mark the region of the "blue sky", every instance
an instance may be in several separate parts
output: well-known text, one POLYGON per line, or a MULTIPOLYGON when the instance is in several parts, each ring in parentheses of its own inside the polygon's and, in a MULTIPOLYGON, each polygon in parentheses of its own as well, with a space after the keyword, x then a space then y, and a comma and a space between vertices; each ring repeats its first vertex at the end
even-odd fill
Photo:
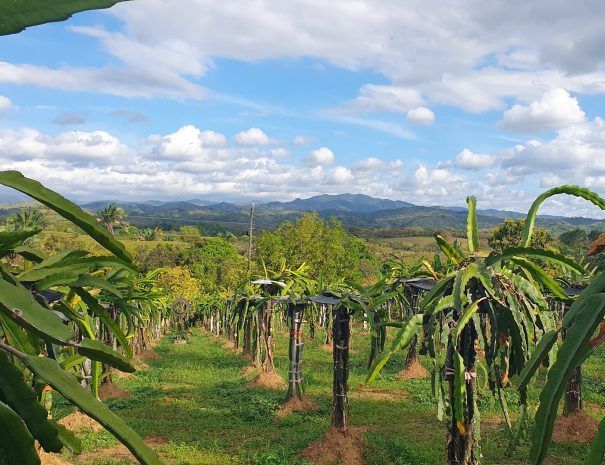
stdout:
MULTIPOLYGON (((17 35, 0 37, 0 157, 6 169, 18 169, 75 199, 144 199, 285 200, 322 193, 352 192, 433 205, 462 205, 467 194, 477 195, 481 207, 525 210, 538 192, 563 183, 581 184, 601 193, 605 192, 605 122, 601 119, 605 93, 605 53, 602 49, 602 2, 585 1, 580 7, 562 2, 511 2, 505 6, 465 0, 411 2, 404 7, 395 1, 335 1, 328 4, 317 0, 233 2, 142 0, 120 4, 109 10, 80 13, 67 21, 31 28, 17 35)), ((544 212, 572 215, 597 215, 588 204, 570 199, 557 199, 546 205, 544 212)))

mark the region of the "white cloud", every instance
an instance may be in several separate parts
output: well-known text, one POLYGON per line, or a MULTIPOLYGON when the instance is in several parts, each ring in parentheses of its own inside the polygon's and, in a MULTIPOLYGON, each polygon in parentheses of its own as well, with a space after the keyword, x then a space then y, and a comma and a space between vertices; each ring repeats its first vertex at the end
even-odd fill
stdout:
POLYGON ((528 106, 516 105, 504 112, 504 118, 500 125, 503 129, 514 132, 537 133, 543 132, 552 129, 559 129, 585 121, 585 113, 582 111, 576 98, 572 97, 566 90, 560 88, 556 88, 544 93, 539 100, 533 101, 528 106))
POLYGON ((399 159, 389 162, 387 162, 375 157, 372 157, 356 162, 352 165, 352 170, 360 172, 381 172, 388 171, 403 170, 404 166, 403 162, 399 159))
POLYGON ((425 107, 417 107, 407 112, 406 118, 408 122, 415 124, 424 125, 430 125, 434 123, 435 119, 435 114, 429 109, 425 107))
POLYGON ((445 8, 440 0, 414 0, 405 4, 392 0, 359 0, 353 4, 345 1, 327 2, 316 0, 250 2, 240 8, 233 8, 230 2, 217 3, 210 0, 147 0, 142 10, 136 3, 124 2, 108 11, 124 22, 123 32, 110 32, 98 27, 71 27, 72 32, 96 38, 110 56, 106 66, 81 68, 68 63, 52 67, 0 63, 0 82, 34 85, 65 90, 102 92, 131 97, 203 98, 208 92, 197 83, 213 65, 213 58, 222 58, 252 62, 290 58, 311 57, 314 61, 352 71, 368 70, 386 78, 384 83, 363 86, 358 97, 343 106, 348 113, 391 111, 404 112, 428 103, 451 105, 473 112, 505 109, 509 99, 525 102, 536 100, 543 92, 559 87, 575 93, 605 93, 605 48, 601 47, 605 33, 602 27, 605 4, 597 0, 553 3, 547 0, 496 2, 483 2, 479 0, 450 0, 445 8))
POLYGON ((90 132, 76 131, 65 132, 54 136, 50 136, 31 129, 23 129, 19 131, 3 131, 0 135, 0 156, 13 160, 52 160, 67 165, 84 165, 93 164, 97 166, 104 166, 133 157, 135 152, 130 148, 122 143, 115 137, 104 131, 94 131, 90 132))
POLYGON ((243 146, 265 146, 270 145, 275 143, 265 132, 260 129, 256 127, 252 127, 247 130, 237 133, 233 138, 236 145, 243 146))
POLYGON ((208 130, 199 132, 199 137, 202 145, 208 147, 217 147, 226 145, 227 141, 226 137, 222 134, 214 131, 208 130))
POLYGON ((559 176, 558 176, 551 173, 543 176, 542 177, 540 181, 540 186, 543 187, 548 188, 556 186, 560 184, 561 184, 561 180, 559 176))
POLYGON ((494 155, 489 155, 476 153, 466 148, 465 148, 456 156, 456 167, 467 170, 479 170, 493 167, 497 163, 497 159, 494 155))
POLYGON ((4 96, 0 96, 0 117, 4 116, 5 112, 12 107, 12 103, 11 100, 4 96))
POLYGON ((315 150, 310 153, 307 161, 311 165, 325 165, 333 163, 335 158, 333 151, 326 147, 321 147, 315 150))
POLYGON ((373 112, 407 112, 423 103, 423 99, 421 94, 417 89, 383 85, 367 84, 362 86, 356 99, 346 103, 343 107, 331 111, 335 113, 350 114, 373 112))
MULTIPOLYGON (((468 149, 455 157, 456 165, 447 159, 435 165, 424 162, 406 170, 401 160, 385 160, 378 157, 370 157, 345 166, 328 166, 335 163, 334 153, 326 147, 317 148, 301 163, 291 158, 279 158, 283 148, 228 145, 205 146, 203 135, 209 133, 191 125, 184 126, 170 134, 149 136, 129 146, 105 131, 72 131, 51 135, 32 129, 0 132, 0 163, 4 169, 17 169, 74 199, 118 198, 123 199, 180 199, 195 196, 219 200, 265 199, 269 200, 305 197, 322 193, 361 193, 377 197, 403 200, 422 205, 463 205, 466 195, 477 194, 481 208, 499 208, 525 211, 538 192, 551 185, 567 183, 581 184, 598 191, 605 190, 605 121, 598 119, 558 131, 557 137, 545 142, 530 141, 492 155, 475 154, 468 149), (468 171, 460 172, 458 160, 468 171), (477 172, 489 166, 489 172, 477 172)), ((599 212, 585 203, 562 199, 550 202, 544 213, 598 216, 599 212)))
POLYGON ((288 150, 282 147, 277 147, 279 148, 274 148, 269 151, 270 155, 275 158, 283 158, 288 157, 290 153, 289 152, 288 150))
POLYGON ((354 176, 351 171, 347 168, 339 166, 332 169, 329 173, 329 177, 327 182, 331 184, 344 184, 352 182, 354 178, 354 176))

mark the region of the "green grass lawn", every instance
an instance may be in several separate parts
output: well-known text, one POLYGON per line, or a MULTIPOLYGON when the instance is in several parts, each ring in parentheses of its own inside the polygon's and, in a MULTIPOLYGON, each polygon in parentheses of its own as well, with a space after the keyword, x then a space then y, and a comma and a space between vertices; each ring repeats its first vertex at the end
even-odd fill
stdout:
MULTIPOLYGON (((323 347, 323 332, 314 340, 306 340, 303 357, 307 394, 320 405, 320 410, 312 413, 297 413, 279 421, 274 415, 286 392, 246 387, 247 379, 239 373, 249 363, 239 355, 222 347, 222 342, 196 328, 188 345, 172 345, 167 337, 156 348, 159 358, 147 361, 148 367, 125 379, 117 379, 116 384, 133 392, 130 398, 108 401, 109 406, 145 438, 153 438, 154 446, 167 464, 215 465, 228 464, 273 465, 303 464, 294 457, 304 447, 324 434, 330 424, 332 354, 323 347)), ((366 376, 367 335, 356 328, 352 346, 350 373, 350 416, 352 424, 367 427, 366 465, 441 465, 444 461, 444 426, 436 420, 429 379, 397 381, 394 376, 403 366, 403 353, 391 361, 372 389, 391 392, 378 399, 358 391, 366 376)), ((484 464, 527 464, 528 448, 527 440, 512 456, 506 454, 509 433, 500 423, 500 413, 487 393, 483 393, 480 403, 482 411, 482 451, 484 464)), ((111 454, 118 442, 108 433, 84 431, 81 435, 85 450, 83 457, 65 457, 76 464, 109 465, 132 463, 125 455, 111 454)), ((602 350, 587 362, 585 369, 587 412, 593 415, 603 414, 605 394, 605 354, 602 350)), ((561 465, 579 464, 588 446, 553 444, 547 463, 561 465)), ((277 331, 276 364, 281 376, 287 375, 287 340, 284 332, 277 331)), ((512 411, 516 401, 512 391, 508 396, 512 411)), ((537 388, 530 392, 535 404, 537 388)), ((65 409, 58 405, 58 412, 65 414, 65 409)), ((428 360, 422 360, 426 367, 430 367, 428 360)))

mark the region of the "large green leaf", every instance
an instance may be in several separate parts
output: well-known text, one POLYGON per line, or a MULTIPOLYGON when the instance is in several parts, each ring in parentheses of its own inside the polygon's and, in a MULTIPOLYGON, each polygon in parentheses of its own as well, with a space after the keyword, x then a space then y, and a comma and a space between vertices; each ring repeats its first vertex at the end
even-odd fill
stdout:
POLYGON ((34 440, 22 419, 8 406, 4 403, 0 401, 0 448, 7 460, 6 465, 39 465, 40 461, 34 445, 34 440))
POLYGON ((470 253, 472 254, 479 251, 479 237, 477 215, 476 207, 478 202, 474 196, 469 196, 466 200, 468 207, 467 232, 468 248, 470 253))
POLYGON ((587 200, 603 210, 605 210, 605 200, 603 199, 597 194, 588 189, 573 185, 565 185, 553 188, 538 196, 531 206, 526 219, 525 222, 521 245, 527 248, 530 244, 536 219, 537 213, 540 207, 545 200, 552 196, 560 194, 565 194, 583 198, 587 200))
POLYGON ((107 311, 98 301, 98 300, 85 290, 80 288, 75 288, 75 291, 86 305, 91 313, 100 319, 116 338, 127 354, 128 356, 132 356, 132 351, 129 343, 125 335, 117 322, 113 320, 107 311))
MULTIPOLYGON (((94 217, 83 211, 80 207, 53 191, 44 187, 38 182, 28 178, 16 171, 2 171, 0 175, 0 184, 16 189, 28 195, 56 212, 82 229, 102 246, 113 253, 118 257, 128 262, 132 261, 130 254, 126 251, 125 247, 106 230, 99 225, 94 217)), ((73 1, 68 3, 90 4, 90 5, 115 2, 90 1, 82 0, 78 2, 73 1)), ((54 1, 56 5, 66 2, 54 1)), ((0 16, 4 19, 9 15, 5 14, 0 16)), ((39 2, 27 2, 33 5, 39 2)))
POLYGON ((108 409, 105 405, 93 397, 91 393, 80 385, 75 377, 63 371, 56 361, 42 357, 33 357, 22 354, 16 354, 25 365, 37 376, 43 379, 68 400, 102 425, 127 447, 142 464, 149 465, 162 465, 156 453, 144 443, 140 437, 119 417, 108 409))
POLYGON ((106 363, 124 372, 133 372, 137 370, 135 368, 127 358, 115 351, 101 341, 96 339, 83 338, 77 345, 78 353, 91 359, 100 362, 106 363))
POLYGON ((591 444, 590 452, 585 461, 583 465, 602 465, 605 457, 605 418, 600 421, 597 435, 596 435, 591 444))
POLYGON ((75 13, 87 10, 108 8, 119 2, 124 0, 17 0, 3 0, 0 4, 0 35, 5 35, 17 33, 28 27, 53 22, 66 20, 75 13))
POLYGON ((451 245, 440 235, 437 233, 434 237, 438 245, 441 250, 454 264, 458 264, 462 261, 464 257, 462 257, 458 251, 451 245))
POLYGON ((538 465, 543 463, 551 441, 552 432, 557 413, 557 408, 568 381, 577 365, 581 364, 592 352, 592 348, 588 342, 605 315, 605 294, 597 294, 590 296, 577 314, 573 323, 568 329, 565 339, 558 352, 556 361, 548 372, 547 380, 540 394, 540 402, 536 417, 536 423, 532 440, 532 445, 530 453, 533 464, 538 465))
POLYGON ((28 290, 21 286, 17 285, 13 285, 0 278, 0 311, 7 315, 19 324, 33 331, 43 337, 57 343, 62 343, 74 339, 74 334, 67 326, 63 325, 59 317, 51 311, 43 307, 36 301, 28 290))
POLYGON ((373 382, 391 357, 398 351, 403 349, 409 345, 415 335, 419 333, 422 328, 423 316, 422 314, 417 314, 409 318, 401 328, 393 340, 389 350, 385 351, 370 370, 366 380, 369 383, 373 382))
POLYGON ((518 389, 525 389, 527 385, 548 355, 549 352, 557 341, 558 335, 558 331, 549 331, 543 335, 540 341, 534 350, 531 356, 524 366, 523 369, 519 375, 518 382, 518 389))
POLYGON ((558 253, 547 250, 528 247, 512 247, 507 249, 501 254, 491 254, 486 258, 485 262, 487 266, 492 266, 500 261, 516 257, 526 257, 544 259, 562 265, 575 271, 581 274, 585 273, 585 269, 573 260, 558 253))
POLYGON ((60 452, 63 445, 58 436, 58 431, 54 425, 48 420, 48 414, 46 410, 37 399, 35 393, 25 381, 22 373, 9 359, 5 352, 0 351, 0 396, 7 405, 18 414, 25 423, 28 429, 34 438, 39 441, 44 450, 48 452, 60 452))
POLYGON ((565 291, 557 281, 545 272, 536 264, 522 257, 515 257, 510 260, 527 272, 532 278, 554 294, 558 298, 564 300, 569 300, 570 298, 565 291))
POLYGON ((42 230, 36 229, 34 230, 30 230, 10 232, 0 232, 0 255, 3 256, 8 252, 22 245, 25 240, 37 234, 42 230))

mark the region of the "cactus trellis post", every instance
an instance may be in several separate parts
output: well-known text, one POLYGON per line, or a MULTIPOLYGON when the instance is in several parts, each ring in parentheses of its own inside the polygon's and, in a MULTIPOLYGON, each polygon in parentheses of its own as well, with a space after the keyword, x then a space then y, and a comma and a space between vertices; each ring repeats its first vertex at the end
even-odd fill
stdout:
POLYGON ((348 427, 348 370, 349 354, 350 332, 350 314, 348 309, 342 306, 338 306, 334 311, 333 332, 333 355, 334 365, 333 388, 333 411, 332 420, 333 426, 342 431, 346 431, 348 427))
POLYGON ((175 323, 174 343, 179 344, 185 344, 188 342, 187 327, 187 318, 190 312, 191 303, 187 300, 182 298, 176 298, 172 305, 172 310, 175 317, 176 318, 175 323))
POLYGON ((302 327, 303 315, 306 304, 301 302, 291 302, 288 308, 290 323, 289 364, 288 399, 296 399, 303 400, 304 388, 302 372, 302 354, 303 346, 302 327))
POLYGON ((256 280, 251 283, 260 285, 264 292, 268 294, 269 298, 266 302, 266 304, 259 307, 258 316, 259 339, 262 346, 262 355, 261 368, 263 373, 271 373, 275 372, 275 368, 273 354, 273 346, 274 342, 272 332, 272 323, 274 308, 273 296, 277 296, 279 287, 285 287, 285 284, 277 281, 267 280, 256 280))

